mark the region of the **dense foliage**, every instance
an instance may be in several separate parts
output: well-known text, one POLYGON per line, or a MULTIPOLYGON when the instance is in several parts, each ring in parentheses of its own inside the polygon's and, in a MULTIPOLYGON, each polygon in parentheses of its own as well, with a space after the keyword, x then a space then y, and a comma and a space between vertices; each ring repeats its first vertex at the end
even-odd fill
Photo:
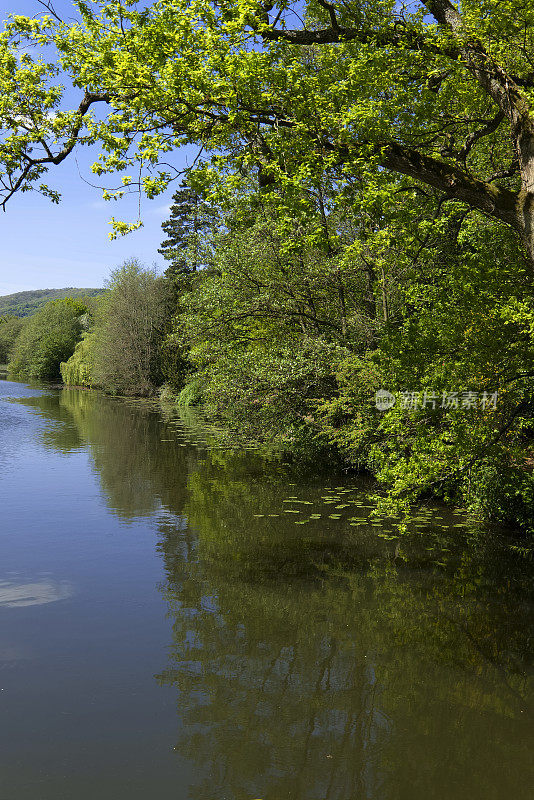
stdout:
POLYGON ((7 364, 16 339, 20 332, 23 325, 22 320, 15 316, 11 315, 0 316, 0 364, 7 364))
POLYGON ((406 211, 404 195, 381 206, 380 215, 365 222, 350 202, 325 217, 324 237, 311 243, 300 220, 296 220, 293 232, 281 231, 273 216, 256 208, 254 221, 229 219, 227 231, 216 233, 210 243, 212 265, 197 276, 191 291, 182 300, 179 329, 196 369, 189 382, 203 396, 207 410, 255 439, 269 440, 292 450, 335 452, 349 465, 372 472, 389 491, 382 503, 383 512, 407 511, 415 498, 431 494, 457 501, 485 517, 531 527, 534 502, 532 427, 532 379, 534 372, 532 293, 525 264, 512 239, 489 220, 468 218, 459 207, 440 209, 437 199, 412 195, 406 211), (397 401, 384 411, 375 406, 376 391, 389 390, 397 401), (402 235, 411 215, 414 235, 402 235))
POLYGON ((93 334, 95 341, 92 349, 94 362, 94 379, 97 384, 121 393, 148 394, 159 381, 159 344, 162 338, 165 315, 166 285, 153 271, 144 269, 138 261, 130 260, 112 272, 108 285, 108 291, 98 306, 93 334))
POLYGON ((93 355, 94 337, 88 330, 82 334, 82 338, 76 345, 73 353, 67 361, 60 363, 61 378, 66 385, 80 387, 91 387, 94 383, 94 359, 93 355))
POLYGON ((60 364, 71 356, 87 322, 89 309, 86 300, 68 298, 63 300, 55 300, 45 305, 42 310, 30 317, 22 328, 13 345, 9 367, 12 377, 48 381, 60 381, 60 364))

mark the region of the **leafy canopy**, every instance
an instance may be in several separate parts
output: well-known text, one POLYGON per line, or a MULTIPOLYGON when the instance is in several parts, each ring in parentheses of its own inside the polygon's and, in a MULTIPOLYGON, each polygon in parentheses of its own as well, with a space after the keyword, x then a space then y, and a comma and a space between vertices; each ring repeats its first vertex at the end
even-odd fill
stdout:
MULTIPOLYGON (((448 0, 428 0, 401 7, 391 0, 371 0, 342 3, 314 0, 300 3, 247 0, 158 0, 154 2, 77 0, 77 21, 62 21, 50 14, 35 18, 13 15, 0 39, 0 125, 2 129, 3 203, 16 192, 35 188, 57 201, 57 192, 41 181, 49 166, 62 162, 78 144, 98 143, 102 152, 92 169, 99 176, 120 173, 120 184, 104 191, 107 199, 137 190, 151 198, 162 192, 176 175, 171 152, 185 144, 195 144, 213 156, 201 172, 204 182, 216 182, 222 176, 232 182, 235 168, 257 168, 262 186, 275 185, 284 189, 281 206, 298 207, 303 190, 327 172, 343 186, 356 180, 367 202, 376 202, 384 169, 419 181, 511 226, 531 254, 531 181, 533 166, 534 119, 530 109, 534 87, 532 75, 534 0, 466 2, 459 8, 448 0), (78 108, 68 109, 62 80, 81 93, 78 108)), ((115 233, 124 233, 141 223, 113 221, 115 233)))

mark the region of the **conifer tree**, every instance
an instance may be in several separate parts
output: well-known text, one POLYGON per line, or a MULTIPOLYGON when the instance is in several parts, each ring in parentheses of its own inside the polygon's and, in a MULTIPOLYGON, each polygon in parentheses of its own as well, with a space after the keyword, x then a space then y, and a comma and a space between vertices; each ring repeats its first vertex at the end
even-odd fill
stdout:
POLYGON ((185 276, 197 271, 204 265, 202 261, 201 234, 214 224, 215 218, 214 210, 200 193, 189 185, 185 178, 173 196, 173 202, 169 219, 162 224, 162 228, 167 237, 162 243, 158 251, 170 263, 165 273, 168 278, 175 279, 185 276))

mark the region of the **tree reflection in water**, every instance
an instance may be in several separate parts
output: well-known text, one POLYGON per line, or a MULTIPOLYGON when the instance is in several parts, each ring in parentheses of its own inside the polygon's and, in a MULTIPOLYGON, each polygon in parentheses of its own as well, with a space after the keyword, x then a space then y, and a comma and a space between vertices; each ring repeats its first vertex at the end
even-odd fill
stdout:
POLYGON ((252 454, 200 450, 186 444, 198 435, 145 405, 129 404, 90 393, 65 390, 54 408, 50 396, 25 399, 36 411, 63 423, 63 430, 48 430, 48 446, 64 449, 88 442, 108 505, 124 519, 153 514, 158 520, 166 578, 161 587, 172 623, 172 644, 167 665, 156 679, 175 688, 180 725, 176 749, 195 762, 197 779, 189 794, 200 800, 249 798, 315 800, 428 800, 494 800, 531 798, 534 779, 532 564, 494 534, 453 528, 428 518, 424 536, 414 529, 400 543, 380 538, 372 524, 350 527, 348 514, 331 520, 329 511, 300 527, 301 517, 283 513, 288 494, 321 508, 321 484, 289 485, 292 477, 277 464, 267 465, 252 454))

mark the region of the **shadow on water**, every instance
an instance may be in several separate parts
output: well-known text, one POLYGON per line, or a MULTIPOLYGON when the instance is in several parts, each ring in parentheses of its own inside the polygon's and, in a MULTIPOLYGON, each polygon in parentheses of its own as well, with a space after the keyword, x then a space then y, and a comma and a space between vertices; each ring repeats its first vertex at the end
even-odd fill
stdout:
POLYGON ((369 506, 365 484, 339 479, 295 484, 285 468, 251 454, 198 447, 199 429, 183 423, 173 411, 163 415, 148 404, 118 401, 87 392, 66 390, 20 401, 54 424, 42 431, 43 445, 65 452, 87 444, 109 508, 125 520, 149 514, 157 519, 166 577, 160 588, 167 605, 172 636, 168 662, 155 679, 176 692, 177 728, 176 750, 194 762, 196 778, 187 796, 201 800, 249 798, 315 800, 428 800, 494 800, 531 798, 534 785, 533 562, 494 531, 470 529, 461 518, 441 509, 427 509, 400 542, 387 527, 368 523, 369 506))

